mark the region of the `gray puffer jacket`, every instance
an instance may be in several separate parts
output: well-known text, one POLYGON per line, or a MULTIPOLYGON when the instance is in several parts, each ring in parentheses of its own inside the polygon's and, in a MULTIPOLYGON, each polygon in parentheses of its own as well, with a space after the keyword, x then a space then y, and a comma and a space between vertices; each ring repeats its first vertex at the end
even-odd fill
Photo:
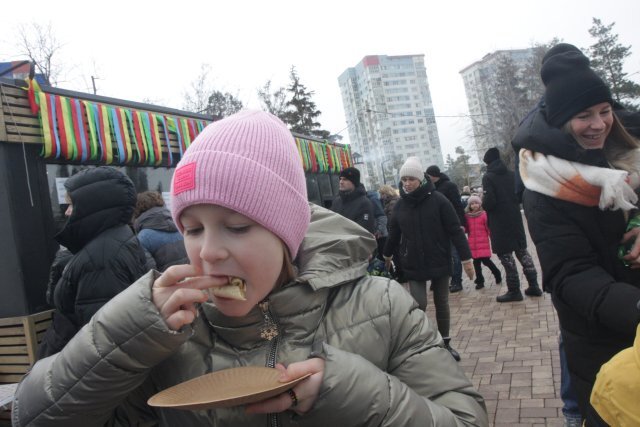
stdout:
POLYGON ((193 324, 178 332, 170 331, 151 300, 151 287, 158 273, 149 273, 104 306, 61 353, 40 361, 19 385, 13 409, 13 426, 94 426, 117 425, 204 426, 431 426, 488 426, 488 419, 484 402, 453 358, 442 346, 442 339, 406 291, 398 284, 383 278, 366 276, 367 260, 376 244, 368 232, 342 216, 312 205, 312 223, 302 244, 297 262, 300 274, 295 281, 272 292, 266 300, 242 318, 226 318, 211 304, 202 305, 200 315, 193 324), (277 362, 288 364, 315 356, 325 359, 323 383, 314 407, 302 416, 287 412, 274 416, 246 414, 242 407, 202 411, 190 411, 150 408, 145 403, 152 394, 183 381, 220 369, 247 365, 272 366, 277 362), (261 337, 262 326, 275 326, 277 334, 261 337))

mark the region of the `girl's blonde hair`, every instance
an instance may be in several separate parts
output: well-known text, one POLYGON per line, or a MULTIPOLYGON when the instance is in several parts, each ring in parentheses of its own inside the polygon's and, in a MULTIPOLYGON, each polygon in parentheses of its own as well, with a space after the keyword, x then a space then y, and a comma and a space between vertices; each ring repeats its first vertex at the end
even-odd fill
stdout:
POLYGON ((287 247, 283 241, 283 253, 284 251, 283 264, 282 269, 276 283, 276 288, 283 286, 290 282, 297 277, 297 270, 292 260, 291 256, 287 247))
MULTIPOLYGON (((613 118, 613 124, 610 132, 606 139, 603 150, 606 158, 610 165, 617 169, 632 173, 640 173, 640 142, 629 133, 623 126, 615 112, 612 112, 613 118)), ((573 135, 571 128, 570 120, 563 126, 563 130, 573 135)))
POLYGON ((385 196, 384 195, 392 197, 398 196, 397 192, 394 188, 389 185, 384 185, 380 187, 379 192, 381 196, 385 196))

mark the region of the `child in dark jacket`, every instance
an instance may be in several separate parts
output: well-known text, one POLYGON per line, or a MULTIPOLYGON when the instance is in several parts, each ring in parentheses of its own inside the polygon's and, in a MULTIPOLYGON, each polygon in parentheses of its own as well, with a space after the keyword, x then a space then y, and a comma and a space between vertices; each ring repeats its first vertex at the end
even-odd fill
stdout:
POLYGON ((491 255, 490 234, 488 225, 486 212, 482 209, 482 202, 479 196, 473 195, 469 197, 465 211, 466 221, 465 230, 468 235, 469 246, 471 250, 476 277, 475 281, 477 290, 484 288, 484 279, 481 264, 483 264, 489 268, 493 274, 498 285, 502 280, 501 273, 495 264, 490 259, 491 255))

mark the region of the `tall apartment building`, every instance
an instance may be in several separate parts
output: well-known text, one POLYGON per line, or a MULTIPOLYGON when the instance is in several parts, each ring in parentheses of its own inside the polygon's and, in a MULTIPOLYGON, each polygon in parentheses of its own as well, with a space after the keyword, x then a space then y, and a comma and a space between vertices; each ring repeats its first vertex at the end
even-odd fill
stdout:
POLYGON ((528 65, 534 55, 534 49, 499 50, 484 56, 481 60, 477 61, 461 70, 460 73, 463 78, 477 154, 481 160, 483 154, 487 149, 496 145, 495 135, 492 131, 499 123, 501 119, 495 110, 497 101, 495 94, 495 88, 502 83, 496 80, 496 70, 501 60, 506 57, 510 59, 514 66, 521 70, 528 65))
POLYGON ((372 55, 364 57, 356 66, 344 71, 338 78, 353 152, 360 154, 363 165, 357 165, 365 179, 368 189, 376 188, 384 183, 397 184, 397 173, 407 156, 419 156, 425 169, 433 163, 443 167, 443 160, 423 55, 406 55, 398 56, 372 55))

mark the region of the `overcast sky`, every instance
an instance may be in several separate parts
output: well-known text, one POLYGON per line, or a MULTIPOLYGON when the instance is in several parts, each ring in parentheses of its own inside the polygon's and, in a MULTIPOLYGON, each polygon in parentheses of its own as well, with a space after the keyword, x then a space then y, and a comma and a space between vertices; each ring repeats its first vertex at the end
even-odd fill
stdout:
POLYGON ((512 0, 409 1, 405 0, 382 1, 326 0, 313 2, 301 0, 244 1, 238 0, 200 2, 185 0, 179 2, 116 0, 102 2, 38 1, 2 3, 0 7, 0 61, 23 59, 16 45, 15 30, 18 24, 51 23, 55 33, 64 46, 60 54, 68 71, 62 87, 91 92, 91 75, 98 77, 97 94, 137 101, 148 99, 160 105, 181 109, 185 92, 200 73, 202 63, 210 65, 213 87, 237 94, 247 107, 259 108, 255 90, 270 78, 277 87, 287 85, 290 66, 296 65, 302 83, 315 92, 314 100, 322 113, 320 124, 332 133, 342 132, 348 143, 348 135, 337 78, 346 68, 355 66, 365 55, 424 54, 443 154, 453 153, 456 146, 471 148, 467 119, 457 117, 468 113, 463 83, 458 71, 497 49, 526 48, 537 42, 544 43, 556 37, 585 49, 593 43, 588 31, 595 16, 607 24, 614 22, 621 43, 632 46, 633 55, 627 60, 625 70, 640 83, 640 0, 536 0, 527 2, 512 0))

